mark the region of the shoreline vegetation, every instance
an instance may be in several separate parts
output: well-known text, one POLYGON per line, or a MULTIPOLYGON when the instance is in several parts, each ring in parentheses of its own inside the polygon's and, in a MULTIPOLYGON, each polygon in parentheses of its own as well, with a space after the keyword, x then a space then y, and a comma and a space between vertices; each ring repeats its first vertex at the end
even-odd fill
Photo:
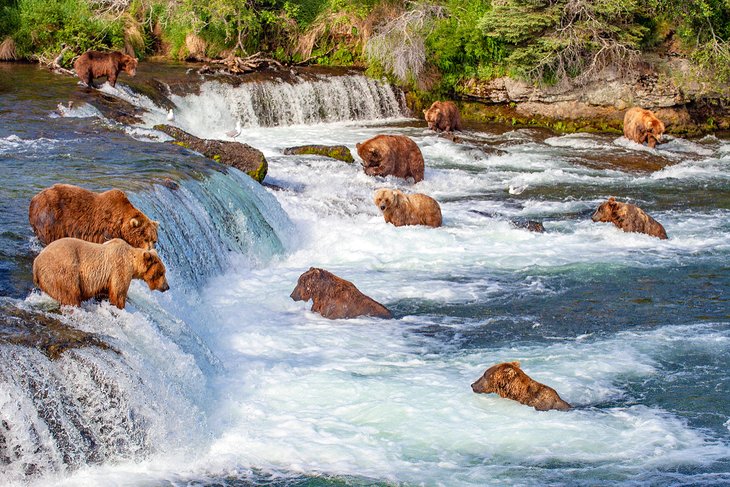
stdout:
POLYGON ((492 121, 519 126, 544 126, 560 132, 585 131, 620 132, 623 110, 636 105, 654 110, 665 122, 669 133, 692 135, 730 129, 730 5, 727 0, 485 0, 363 0, 5 0, 0 3, 0 61, 25 60, 69 70, 76 56, 90 49, 119 50, 142 59, 202 62, 207 69, 246 72, 265 64, 357 67, 376 78, 384 77, 406 90, 409 106, 418 114, 437 98, 458 100, 466 120, 492 121))

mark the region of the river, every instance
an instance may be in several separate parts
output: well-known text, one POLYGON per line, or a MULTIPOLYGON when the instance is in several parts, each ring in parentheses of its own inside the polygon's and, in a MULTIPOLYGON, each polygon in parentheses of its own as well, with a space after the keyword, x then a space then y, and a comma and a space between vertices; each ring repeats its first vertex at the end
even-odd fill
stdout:
POLYGON ((461 144, 437 136, 409 114, 399 90, 356 73, 263 75, 245 83, 174 82, 199 76, 184 69, 142 62, 137 79, 122 76, 116 87, 88 93, 73 80, 26 65, 0 63, 0 295, 0 316, 12 308, 50 317, 103 339, 112 349, 90 346, 70 349, 53 361, 38 349, 11 343, 0 325, 0 483, 8 485, 243 486, 446 485, 719 485, 730 481, 730 141, 717 134, 694 139, 671 137, 654 151, 612 134, 558 134, 542 130, 468 123, 461 144), (30 268, 41 247, 27 223, 28 202, 37 191, 59 181, 97 190, 119 187, 150 217, 161 221, 158 249, 167 266, 171 291, 156 294, 134 281, 125 311, 91 300, 78 309, 59 309, 53 300, 33 288, 30 268), (356 155, 355 144, 380 133, 408 135, 421 147, 426 163, 424 182, 366 177, 359 165, 316 156, 283 155, 284 148, 305 144, 344 144, 356 155), (289 297, 299 275, 312 266, 328 269, 392 310, 394 319, 326 320, 289 297), (214 163, 171 143, 151 126, 164 122, 171 106, 176 117, 171 123, 199 137, 231 140, 226 132, 241 126, 237 139, 263 151, 270 166, 263 187, 235 169, 219 172, 214 163), (474 394, 469 386, 492 364, 517 360, 531 377, 556 389, 574 410, 541 412, 497 396, 474 394), (371 196, 381 186, 429 194, 441 203, 444 227, 395 227, 384 222, 371 196), (637 204, 665 226, 669 240, 622 232, 609 223, 593 223, 589 215, 609 196, 637 204), (139 124, 123 124, 104 117, 102 104, 121 99, 143 110, 139 124), (166 88, 164 104, 145 93, 143 82, 155 78, 166 88), (545 233, 529 232, 512 221, 543 221, 545 233), (179 183, 177 189, 161 183, 168 177, 179 183))

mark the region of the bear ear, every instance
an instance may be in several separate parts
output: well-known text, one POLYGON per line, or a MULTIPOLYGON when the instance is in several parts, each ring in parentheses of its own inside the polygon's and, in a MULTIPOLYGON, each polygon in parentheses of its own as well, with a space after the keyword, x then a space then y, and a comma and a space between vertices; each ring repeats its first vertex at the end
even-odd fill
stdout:
POLYGON ((140 226, 141 222, 136 218, 132 218, 131 220, 130 218, 130 223, 133 228, 136 228, 140 226))
POLYGON ((155 227, 155 228, 159 228, 160 222, 158 221, 152 221, 152 222, 155 227))
POLYGON ((609 196, 608 203, 612 204, 615 203, 615 197, 611 196, 610 198, 609 196))
POLYGON ((519 361, 514 361, 510 363, 515 367, 520 368, 521 368, 521 365, 519 361))
POLYGON ((356 149, 359 149, 361 145, 362 144, 358 142, 357 144, 356 142, 356 149))
POLYGON ((427 110, 425 109, 423 109, 423 114, 426 115, 427 114, 427 110))
POLYGON ((147 267, 151 266, 154 261, 154 257, 157 255, 152 253, 154 252, 152 251, 145 251, 143 255, 144 262, 146 267, 147 267))

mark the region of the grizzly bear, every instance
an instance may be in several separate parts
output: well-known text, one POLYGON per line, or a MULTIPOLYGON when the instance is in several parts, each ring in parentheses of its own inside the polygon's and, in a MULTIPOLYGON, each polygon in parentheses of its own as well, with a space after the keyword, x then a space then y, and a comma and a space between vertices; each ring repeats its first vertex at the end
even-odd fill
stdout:
POLYGON ((432 130, 450 132, 456 130, 461 130, 461 119, 459 110, 453 102, 449 101, 435 101, 428 110, 423 110, 425 119, 428 123, 428 127, 432 130))
POLYGON ((646 213, 640 208, 632 204, 617 202, 614 197, 610 197, 606 202, 602 203, 592 215, 592 221, 597 222, 611 222, 625 232, 635 232, 644 233, 662 239, 668 239, 667 234, 663 226, 646 213))
POLYGON ((100 295, 108 295, 109 301, 120 309, 125 307, 128 289, 132 279, 143 279, 151 290, 165 291, 170 289, 165 276, 166 269, 155 250, 145 250, 133 247, 123 240, 116 238, 102 244, 94 243, 74 238, 62 238, 53 242, 43 249, 33 262, 33 276, 34 284, 62 305, 80 306, 81 302, 100 295))
POLYGON ((552 388, 534 380, 521 370, 519 361, 501 363, 488 368, 480 378, 470 386, 475 393, 496 393, 501 397, 511 399, 532 407, 539 411, 545 411, 553 409, 564 411, 570 410, 572 406, 560 398, 557 392, 552 388))
POLYGON ((655 148, 656 144, 660 140, 665 128, 664 124, 649 110, 643 109, 639 107, 634 107, 626 111, 624 119, 623 128, 625 137, 640 144, 647 142, 650 148, 655 148))
POLYGON ((123 191, 115 189, 98 193, 76 186, 56 183, 53 187, 44 189, 32 198, 29 209, 29 222, 42 244, 46 245, 55 240, 65 237, 73 237, 92 242, 100 243, 113 238, 122 238, 133 246, 149 250, 153 248, 157 241, 158 222, 150 220, 147 216, 132 205, 123 191))
POLYGON ((93 88, 93 79, 106 76, 109 84, 114 88, 118 75, 122 70, 131 76, 135 75, 138 62, 137 59, 118 51, 106 53, 97 51, 90 50, 81 55, 74 63, 74 67, 76 74, 88 87, 93 88))
POLYGON ((300 276, 297 284, 290 296, 295 301, 306 301, 312 298, 313 304, 311 310, 320 314, 324 317, 331 319, 352 318, 364 315, 388 319, 392 318, 390 311, 382 305, 358 290, 354 284, 335 275, 323 269, 312 267, 300 276))
POLYGON ((381 188, 376 191, 374 197, 374 202, 383 213, 385 221, 396 226, 411 225, 425 225, 433 227, 439 227, 442 223, 442 215, 438 202, 432 198, 424 194, 406 194, 398 190, 381 188))
POLYGON ((421 152, 415 142, 406 136, 396 135, 379 135, 360 143, 355 144, 357 151, 362 160, 365 173, 371 176, 384 176, 391 175, 405 179, 411 177, 416 183, 424 179, 424 160, 421 152))

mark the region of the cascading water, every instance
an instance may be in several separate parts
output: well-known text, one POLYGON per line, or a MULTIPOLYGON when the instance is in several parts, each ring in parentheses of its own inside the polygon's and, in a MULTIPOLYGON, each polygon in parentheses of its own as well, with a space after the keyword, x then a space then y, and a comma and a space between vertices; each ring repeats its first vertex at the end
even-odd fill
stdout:
POLYGON ((0 251, 12 256, 8 274, 0 274, 2 289, 23 289, 36 245, 27 226, 27 201, 37 189, 62 180, 99 190, 115 184, 128 190, 134 203, 161 222, 159 248, 169 270, 172 289, 162 295, 134 282, 126 311, 91 302, 78 309, 56 313, 49 298, 36 292, 15 294, 8 303, 93 335, 111 347, 74 346, 53 362, 40 352, 7 342, 0 327, 0 482, 48 485, 519 485, 720 485, 730 483, 730 323, 727 316, 730 201, 727 182, 730 145, 720 138, 672 139, 651 151, 612 135, 557 135, 530 129, 516 130, 477 126, 463 134, 469 144, 457 144, 425 130, 421 123, 404 118, 399 92, 356 75, 261 81, 231 85, 206 80, 199 91, 170 95, 174 116, 122 83, 102 90, 147 109, 142 127, 103 130, 91 119, 47 118, 59 100, 34 108, 37 122, 24 127, 16 100, 0 101, 0 134, 0 155, 9 166, 9 184, 0 187, 11 211, 0 216, 9 230, 0 235, 0 251), (288 156, 281 149, 302 143, 341 144, 348 147, 380 133, 399 133, 415 139, 426 159, 426 178, 417 184, 366 176, 358 165, 316 156, 288 156), (323 267, 356 284, 360 290, 389 307, 395 319, 326 320, 289 297, 299 275, 311 266, 323 267), (234 138, 263 150, 270 164, 266 188, 234 169, 220 174, 187 150, 156 142, 154 123, 173 123, 198 136, 228 140, 237 121, 243 130, 234 138), (542 412, 496 396, 474 394, 469 386, 490 364, 517 359, 533 378, 554 387, 575 410, 542 412), (440 229, 386 225, 371 196, 380 186, 426 193, 439 200, 445 222, 440 229), (637 203, 665 226, 670 238, 662 241, 589 220, 591 211, 609 195, 637 203), (509 223, 518 218, 542 219, 546 233, 531 233, 509 223), (153 183, 166 175, 176 178, 179 189, 153 183))

